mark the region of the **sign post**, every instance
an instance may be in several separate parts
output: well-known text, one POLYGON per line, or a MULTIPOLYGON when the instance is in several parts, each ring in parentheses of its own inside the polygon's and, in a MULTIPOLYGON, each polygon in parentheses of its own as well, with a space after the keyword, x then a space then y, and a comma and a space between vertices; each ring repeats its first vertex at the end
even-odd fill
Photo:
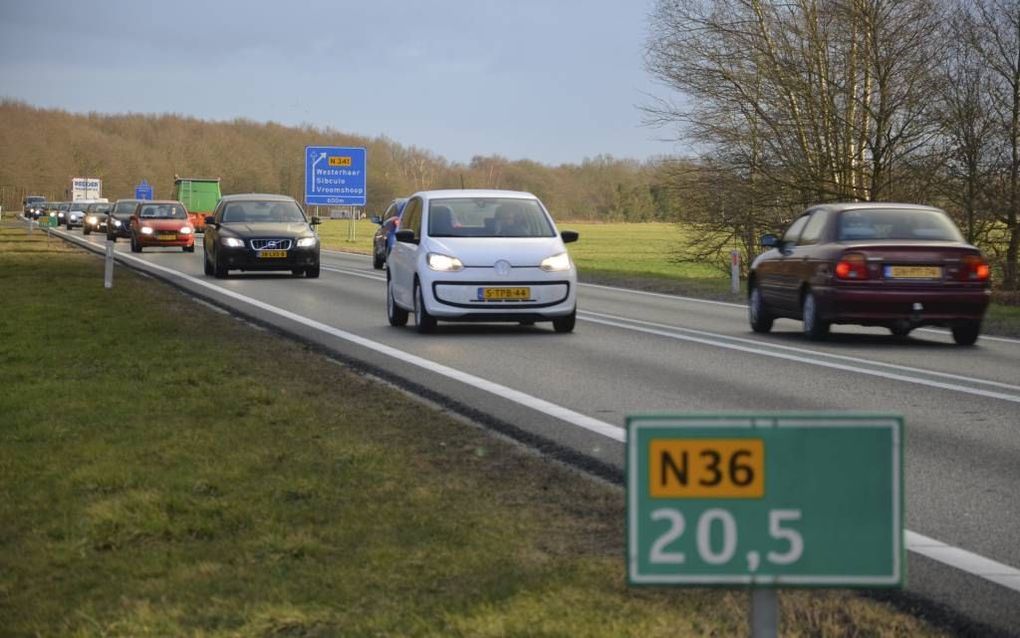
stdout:
POLYGON ((367 153, 365 148, 357 147, 334 147, 308 146, 305 150, 305 206, 351 206, 351 216, 348 229, 348 241, 353 241, 356 237, 355 223, 356 207, 364 207, 367 201, 367 153))
POLYGON ((793 414, 685 415, 652 415, 627 417, 627 511, 628 579, 634 585, 725 586, 741 585, 752 587, 752 629, 756 637, 777 634, 776 587, 842 587, 901 588, 904 564, 902 463, 903 422, 900 416, 861 414, 793 414))

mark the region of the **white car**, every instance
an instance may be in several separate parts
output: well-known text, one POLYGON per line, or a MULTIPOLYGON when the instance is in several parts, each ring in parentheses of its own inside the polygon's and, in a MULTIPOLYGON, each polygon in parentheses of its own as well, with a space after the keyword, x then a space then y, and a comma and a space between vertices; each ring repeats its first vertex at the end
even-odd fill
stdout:
POLYGON ((403 327, 412 313, 419 333, 432 332, 438 321, 516 322, 527 325, 550 320, 557 332, 571 332, 575 326, 577 271, 563 244, 578 240, 578 233, 571 231, 558 232, 551 217, 537 197, 527 192, 491 190, 442 190, 415 193, 406 204, 393 248, 387 260, 387 314, 390 325, 403 327))

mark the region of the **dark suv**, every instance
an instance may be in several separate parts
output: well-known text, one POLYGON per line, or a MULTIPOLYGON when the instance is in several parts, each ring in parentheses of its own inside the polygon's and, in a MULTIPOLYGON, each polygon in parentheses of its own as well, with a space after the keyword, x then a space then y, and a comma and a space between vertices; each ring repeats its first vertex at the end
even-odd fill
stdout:
POLYGON ((107 239, 114 241, 118 237, 131 238, 130 219, 136 208, 143 200, 133 199, 119 199, 113 206, 107 214, 106 225, 107 239))

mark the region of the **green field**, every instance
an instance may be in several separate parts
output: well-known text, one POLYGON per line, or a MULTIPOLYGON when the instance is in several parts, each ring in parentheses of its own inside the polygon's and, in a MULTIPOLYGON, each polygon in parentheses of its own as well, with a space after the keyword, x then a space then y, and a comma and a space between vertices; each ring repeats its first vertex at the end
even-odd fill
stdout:
MULTIPOLYGON (((102 261, 37 233, 29 239, 19 227, 0 227, 0 416, 0 635, 91 636, 628 636, 733 635, 744 631, 748 600, 745 590, 630 589, 624 580, 624 494, 408 398, 393 388, 357 375, 312 350, 205 307, 159 281, 117 267, 113 290, 102 289, 102 261)), ((784 636, 847 635, 892 636, 941 635, 929 625, 854 593, 797 591, 782 594, 784 636)))

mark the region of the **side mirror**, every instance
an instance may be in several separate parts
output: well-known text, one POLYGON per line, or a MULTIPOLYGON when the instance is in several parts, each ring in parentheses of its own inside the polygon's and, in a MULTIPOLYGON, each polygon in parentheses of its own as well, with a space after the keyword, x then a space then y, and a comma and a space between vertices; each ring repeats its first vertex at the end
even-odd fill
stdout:
POLYGON ((377 215, 375 215, 370 218, 371 222, 378 225, 382 225, 383 221, 381 217, 377 215))
POLYGON ((399 230, 394 234, 396 241, 404 243, 417 243, 414 231, 413 230, 403 229, 404 230, 399 230))
POLYGON ((215 216, 205 216, 204 219, 204 223, 207 225, 215 225, 215 216))
POLYGON ((766 248, 775 248, 779 246, 779 239, 775 235, 769 234, 765 234, 761 239, 761 245, 766 248))
POLYGON ((565 230, 560 233, 562 240, 565 244, 575 242, 579 239, 579 233, 575 231, 565 230))
POLYGON ((310 225, 320 225, 322 222, 321 218, 316 216, 313 216, 310 220, 310 225))

